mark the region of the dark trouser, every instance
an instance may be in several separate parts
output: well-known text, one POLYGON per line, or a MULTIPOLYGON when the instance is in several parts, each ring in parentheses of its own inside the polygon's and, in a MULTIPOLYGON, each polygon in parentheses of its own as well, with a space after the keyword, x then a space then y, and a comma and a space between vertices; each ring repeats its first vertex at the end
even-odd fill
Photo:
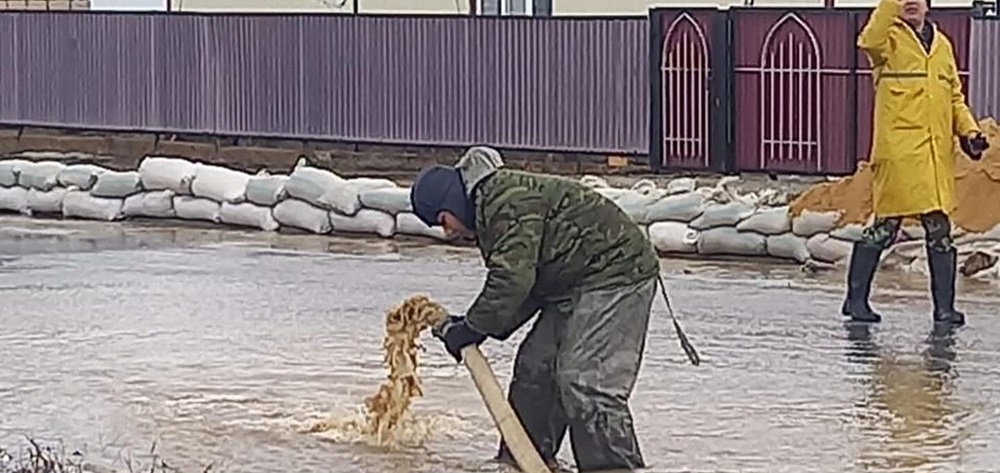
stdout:
MULTIPOLYGON (((511 404, 543 459, 553 462, 568 429, 576 464, 580 472, 610 469, 635 469, 646 467, 634 430, 632 417, 628 403, 641 365, 651 307, 658 281, 656 277, 630 286, 586 292, 571 300, 566 300, 546 306, 518 350, 508 397, 511 404)), ((498 457, 510 462, 510 455, 502 441, 498 457)))
MULTIPOLYGON (((928 251, 948 252, 953 249, 951 234, 951 224, 947 215, 939 211, 934 211, 920 216, 920 220, 926 234, 925 239, 928 251)), ((877 247, 883 250, 890 246, 900 230, 902 217, 890 217, 888 218, 876 218, 872 224, 863 230, 862 241, 867 244, 877 247)))
MULTIPOLYGON (((891 245, 900 229, 902 218, 898 217, 876 218, 872 225, 864 229, 861 241, 855 243, 848 271, 848 285, 847 296, 841 312, 855 320, 876 322, 881 320, 881 316, 872 310, 868 302, 872 280, 883 251, 891 245)), ((949 322, 959 325, 964 324, 964 315, 954 309, 956 263, 957 253, 951 238, 951 224, 947 215, 940 211, 933 211, 920 216, 920 220, 925 232, 926 247, 931 278, 931 292, 934 305, 934 320, 944 322, 949 322)))

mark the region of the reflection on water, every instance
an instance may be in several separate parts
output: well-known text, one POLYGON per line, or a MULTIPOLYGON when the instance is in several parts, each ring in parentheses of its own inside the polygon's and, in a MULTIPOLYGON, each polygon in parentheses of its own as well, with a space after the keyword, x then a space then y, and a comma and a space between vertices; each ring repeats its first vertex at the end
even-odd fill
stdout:
POLYGON ((847 339, 851 342, 848 357, 852 362, 869 365, 871 369, 865 394, 855 407, 863 437, 858 464, 866 471, 896 472, 933 471, 956 463, 961 452, 961 443, 967 436, 961 420, 970 413, 955 396, 956 387, 954 381, 957 376, 952 365, 956 360, 955 341, 955 329, 943 324, 934 324, 919 354, 902 353, 880 347, 872 333, 876 328, 869 324, 846 322, 847 339))
MULTIPOLYGON (((159 453, 187 471, 199 471, 211 461, 212 471, 259 472, 493 472, 497 434, 469 375, 433 341, 427 341, 420 368, 425 396, 414 403, 414 414, 424 420, 413 431, 426 442, 394 452, 354 443, 347 436, 309 434, 304 430, 319 421, 351 418, 384 378, 381 348, 384 311, 412 293, 425 293, 460 313, 482 285, 483 269, 474 250, 422 246, 412 242, 344 239, 210 229, 13 220, 0 220, 0 446, 21 443, 25 435, 64 440, 69 446, 111 461, 124 451, 145 452, 155 439, 159 453)), ((994 472, 1000 461, 1000 324, 994 323, 998 296, 985 293, 962 303, 970 323, 956 334, 931 330, 925 281, 910 286, 917 296, 881 293, 882 325, 843 324, 840 285, 804 288, 795 270, 686 263, 663 261, 670 296, 683 326, 705 362, 691 367, 680 349, 662 301, 656 300, 644 359, 632 404, 642 449, 653 472, 783 472, 798 473, 928 471, 994 472)), ((482 346, 503 385, 507 384, 520 333, 504 344, 489 340, 482 346)), ((560 459, 571 464, 571 449, 565 445, 560 459)))

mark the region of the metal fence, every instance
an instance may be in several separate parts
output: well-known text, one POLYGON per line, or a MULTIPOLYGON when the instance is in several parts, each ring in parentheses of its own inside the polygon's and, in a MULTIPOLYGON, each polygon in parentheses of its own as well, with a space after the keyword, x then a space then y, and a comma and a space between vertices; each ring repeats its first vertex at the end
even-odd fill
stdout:
MULTIPOLYGON (((0 12, 0 123, 94 129, 335 140, 349 142, 457 146, 487 144, 502 148, 562 152, 648 154, 653 169, 682 169, 840 174, 852 172, 869 151, 873 93, 868 62, 854 45, 870 9, 787 9, 751 7, 725 10, 656 8, 643 18, 550 18, 437 16, 253 15, 0 12)), ((995 19, 974 20, 967 9, 934 9, 933 16, 954 44, 959 68, 967 88, 975 114, 999 116, 1000 27, 995 19)))
POLYGON ((18 13, 0 13, 0 122, 100 129, 152 130, 250 136, 297 137, 348 141, 458 146, 486 143, 503 148, 585 152, 644 153, 648 145, 647 24, 645 18, 584 18, 550 19, 446 16, 242 15, 102 13, 18 13))
POLYGON ((978 116, 990 116, 1000 119, 1000 17, 994 16, 985 16, 972 20, 971 29, 970 52, 970 67, 971 73, 969 88, 969 101, 974 113, 978 116))
MULTIPOLYGON (((849 9, 808 9, 734 8, 729 10, 664 8, 651 10, 651 75, 650 164, 655 169, 709 169, 719 171, 763 171, 814 174, 843 174, 855 171, 857 159, 866 159, 870 145, 873 94, 869 64, 854 44, 871 10, 849 9)), ((932 14, 955 45, 958 66, 965 82, 968 74, 969 11, 941 9, 932 14)))

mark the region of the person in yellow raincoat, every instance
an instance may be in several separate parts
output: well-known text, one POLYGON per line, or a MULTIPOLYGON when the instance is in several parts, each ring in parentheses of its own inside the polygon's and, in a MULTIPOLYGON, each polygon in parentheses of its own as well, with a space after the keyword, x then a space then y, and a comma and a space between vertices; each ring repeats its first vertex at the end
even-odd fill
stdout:
POLYGON ((869 306, 870 288, 881 254, 894 241, 904 217, 919 217, 925 232, 935 322, 965 325, 965 315, 954 308, 956 251, 952 244, 949 214, 955 207, 954 184, 954 143, 956 135, 964 152, 972 159, 980 159, 988 145, 965 102, 951 41, 927 16, 927 0, 881 0, 858 37, 857 45, 868 57, 872 65, 875 88, 874 124, 871 164, 875 175, 873 188, 874 222, 864 230, 862 241, 854 244, 848 271, 847 294, 841 313, 857 321, 878 322, 882 317, 869 306))

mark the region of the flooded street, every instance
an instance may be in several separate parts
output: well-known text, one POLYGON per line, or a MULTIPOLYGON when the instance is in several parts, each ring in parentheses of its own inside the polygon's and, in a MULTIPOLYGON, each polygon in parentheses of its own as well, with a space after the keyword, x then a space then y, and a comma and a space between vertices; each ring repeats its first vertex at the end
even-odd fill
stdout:
MULTIPOLYGON (((200 471, 211 462, 215 472, 472 472, 500 470, 491 462, 498 436, 467 373, 427 334, 420 369, 425 396, 416 400, 412 411, 435 429, 423 445, 392 452, 304 431, 317 420, 352 416, 385 377, 381 350, 384 311, 414 293, 423 293, 461 313, 479 290, 484 272, 475 250, 426 247, 422 244, 129 223, 60 222, 0 216, 0 446, 22 446, 26 436, 63 442, 109 464, 129 452, 138 459, 156 440, 158 454, 185 471, 200 471)), ((958 306, 968 314, 969 325, 953 334, 933 333, 925 278, 881 273, 873 302, 885 321, 872 329, 845 324, 840 314, 843 273, 800 274, 795 266, 738 265, 673 260, 663 262, 672 303, 704 363, 691 367, 680 348, 661 298, 657 297, 645 362, 632 403, 640 439, 651 472, 832 472, 995 471, 1000 459, 1000 300, 995 287, 960 284, 958 306)), ((482 347, 505 388, 522 330, 508 343, 489 341, 482 347)), ((572 465, 568 440, 559 456, 572 465)))

